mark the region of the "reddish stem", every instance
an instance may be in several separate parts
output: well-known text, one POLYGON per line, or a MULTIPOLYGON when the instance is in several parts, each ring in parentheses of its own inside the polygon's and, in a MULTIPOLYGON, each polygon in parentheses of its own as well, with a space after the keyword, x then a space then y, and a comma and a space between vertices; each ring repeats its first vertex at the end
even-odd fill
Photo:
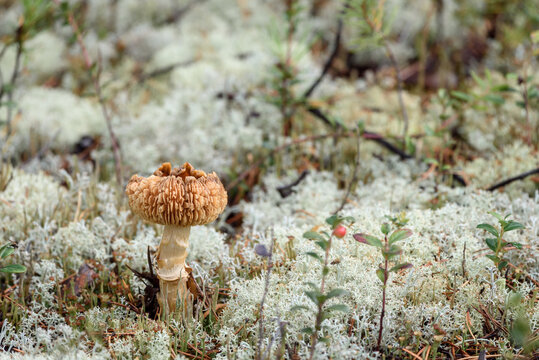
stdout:
MULTIPOLYGON (((386 295, 386 287, 388 276, 388 260, 387 258, 385 259, 384 270, 383 295, 382 302, 382 307, 380 319, 379 332, 377 346, 378 351, 380 351, 381 345, 383 326, 383 320, 385 315, 386 295)), ((388 243, 387 234, 385 237, 385 250, 388 251, 388 243)))

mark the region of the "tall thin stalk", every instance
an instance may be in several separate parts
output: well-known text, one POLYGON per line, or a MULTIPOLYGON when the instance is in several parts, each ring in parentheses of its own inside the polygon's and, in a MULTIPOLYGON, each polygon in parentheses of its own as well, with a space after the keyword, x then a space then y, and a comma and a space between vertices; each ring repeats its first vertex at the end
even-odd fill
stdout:
MULTIPOLYGON (((384 270, 383 268, 384 274, 383 288, 382 297, 382 307, 380 317, 379 330, 377 344, 377 348, 379 352, 381 348, 382 333, 383 331, 383 322, 385 314, 386 298, 386 286, 389 275, 388 269, 389 265, 388 259, 386 257, 384 264, 384 270)), ((389 251, 389 245, 387 235, 384 235, 384 246, 386 251, 389 251)))
POLYGON ((270 277, 273 266, 272 258, 274 245, 275 241, 274 237, 273 230, 271 236, 272 238, 269 252, 264 245, 259 245, 255 248, 255 252, 259 255, 267 258, 267 267, 264 287, 264 291, 262 297, 259 307, 259 329, 258 350, 256 358, 258 360, 262 360, 266 357, 262 353, 262 346, 264 331, 264 319, 263 315, 265 300, 269 289, 270 277))
MULTIPOLYGON (((323 307, 326 302, 320 301, 317 306, 317 314, 316 316, 314 332, 311 337, 311 343, 310 354, 309 359, 312 360, 314 356, 315 351, 318 339, 318 335, 320 331, 322 322, 324 319, 324 314, 323 307)), ((329 255, 332 243, 333 238, 333 234, 328 238, 328 243, 326 247, 322 271, 322 275, 320 289, 320 293, 324 294, 325 283, 328 272, 328 267, 329 255)))
POLYGON ((397 91, 399 104, 404 125, 403 134, 403 139, 407 139, 406 138, 408 131, 409 125, 409 121, 407 111, 404 103, 403 96, 403 89, 402 82, 399 69, 398 64, 394 55, 386 39, 384 37, 383 41, 385 50, 390 62, 396 73, 397 87, 397 91))

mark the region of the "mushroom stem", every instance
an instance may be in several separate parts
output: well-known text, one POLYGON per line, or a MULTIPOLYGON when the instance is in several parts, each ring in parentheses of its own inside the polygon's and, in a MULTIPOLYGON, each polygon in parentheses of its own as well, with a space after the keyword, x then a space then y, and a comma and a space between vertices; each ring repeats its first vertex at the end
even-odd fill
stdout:
POLYGON ((157 271, 160 287, 160 294, 158 298, 162 309, 169 314, 175 311, 178 297, 182 301, 186 301, 187 290, 186 283, 188 278, 188 274, 185 268, 185 261, 188 251, 190 227, 184 227, 176 225, 165 225, 163 235, 157 253, 157 263, 158 267, 157 271))

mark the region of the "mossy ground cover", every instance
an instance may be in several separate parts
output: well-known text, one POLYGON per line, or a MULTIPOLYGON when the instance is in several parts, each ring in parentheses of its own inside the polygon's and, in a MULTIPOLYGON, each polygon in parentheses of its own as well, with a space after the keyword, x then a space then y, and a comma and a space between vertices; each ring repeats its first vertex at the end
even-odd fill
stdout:
POLYGON ((0 267, 17 265, 0 272, 0 358, 147 359, 434 359, 535 358, 539 344, 539 139, 537 47, 537 11, 532 0, 514 3, 441 1, 271 1, 55 1, 0 1, 0 151, 0 247, 0 267), (206 172, 216 171, 228 192, 228 207, 215 223, 192 228, 187 263, 192 268, 190 298, 172 317, 164 317, 158 306, 155 255, 164 227, 142 221, 130 211, 124 188, 132 174, 148 176, 164 162, 180 165, 187 161, 206 172), (386 229, 407 229, 397 248, 384 248, 386 229), (384 273, 385 256, 395 271, 384 273), (344 220, 337 233, 335 219, 344 220))

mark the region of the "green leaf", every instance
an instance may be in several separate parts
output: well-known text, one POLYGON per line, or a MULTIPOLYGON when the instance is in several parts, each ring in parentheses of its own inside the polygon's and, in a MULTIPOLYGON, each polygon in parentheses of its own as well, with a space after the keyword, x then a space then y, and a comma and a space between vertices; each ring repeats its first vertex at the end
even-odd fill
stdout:
POLYGON ((327 345, 331 344, 330 343, 330 338, 327 336, 322 336, 318 338, 318 341, 326 344, 327 345))
POLYGON ((387 235, 390 231, 390 225, 387 223, 383 223, 381 226, 381 232, 385 235, 387 235))
POLYGON ((330 225, 332 229, 334 229, 340 224, 343 222, 353 222, 354 220, 354 218, 350 216, 344 217, 342 217, 337 215, 333 215, 329 217, 324 221, 330 225))
POLYGON ((389 244, 393 244, 393 243, 407 238, 411 236, 412 235, 412 231, 408 229, 398 229, 393 232, 389 238, 389 244))
POLYGON ((382 244, 381 240, 373 236, 365 234, 354 234, 353 236, 356 241, 373 246, 380 247, 378 248, 383 248, 383 244, 382 244))
POLYGON ((414 143, 412 139, 408 136, 406 136, 405 140, 405 144, 406 152, 412 155, 415 154, 416 148, 414 143))
POLYGON ((384 250, 382 250, 382 252, 384 256, 384 258, 389 259, 387 260, 391 259, 396 256, 401 254, 402 253, 402 249, 398 246, 396 245, 392 245, 388 251, 384 250))
POLYGON ((319 304, 319 297, 320 293, 317 291, 305 291, 306 296, 316 305, 318 306, 319 304))
POLYGON ((329 306, 324 310, 329 311, 336 311, 345 312, 343 313, 349 312, 349 307, 343 304, 335 304, 329 306))
POLYGON ((336 225, 342 221, 337 215, 333 215, 329 217, 325 220, 333 229, 336 225))
POLYGON ((500 271, 501 271, 507 266, 508 262, 504 260, 503 260, 499 262, 497 266, 500 271))
POLYGON ((314 332, 313 328, 311 327, 306 327, 302 329, 299 331, 308 335, 312 335, 314 332))
POLYGON ((304 305, 296 305, 291 308, 290 307, 290 311, 295 312, 293 311, 307 310, 307 311, 311 310, 310 308, 304 305))
POLYGON ((323 239, 322 240, 318 240, 314 242, 319 246, 319 247, 325 251, 326 251, 329 245, 329 242, 327 240, 323 239))
POLYGON ((496 92, 512 92, 516 91, 515 89, 510 86, 506 84, 501 84, 503 85, 498 85, 491 88, 491 91, 496 92))
POLYGON ((303 237, 310 240, 325 240, 322 235, 321 236, 318 232, 312 231, 308 231, 303 234, 303 237))
POLYGON ((498 95, 492 94, 488 94, 484 96, 484 100, 496 105, 501 105, 505 103, 505 99, 502 97, 498 95))
POLYGON ((498 257, 494 255, 490 255, 489 254, 485 255, 485 256, 490 259, 496 264, 500 261, 499 257, 498 257))
POLYGON ((524 227, 522 224, 512 220, 509 220, 503 227, 504 231, 507 232, 512 231, 518 229, 524 229, 524 227))
POLYGON ((15 251, 13 247, 8 244, 6 244, 0 248, 0 257, 3 259, 10 255, 15 251))
POLYGON ((413 265, 409 263, 402 263, 397 265, 396 265, 392 267, 389 271, 392 272, 396 272, 402 269, 404 269, 411 268, 413 265))
POLYGON ((493 211, 489 211, 488 213, 493 216, 499 221, 504 221, 504 218, 499 214, 493 211))
POLYGON ((0 272, 9 273, 22 273, 27 271, 25 270, 27 270, 25 266, 18 264, 11 264, 0 268, 0 272))
POLYGON ((327 293, 326 298, 329 299, 336 297, 339 297, 347 294, 348 293, 346 290, 338 288, 334 289, 333 289, 327 293))
POLYGON ((517 306, 521 303, 522 299, 522 295, 519 292, 511 291, 508 296, 507 299, 507 304, 508 306, 513 308, 517 306))
POLYGON ((322 270, 322 274, 323 276, 327 276, 329 272, 329 268, 326 266, 324 266, 322 270))
POLYGON ((518 249, 522 249, 522 244, 517 242, 509 242, 508 245, 510 244, 511 245, 518 249))
POLYGON ((532 329, 530 325, 529 319, 523 315, 519 315, 515 320, 512 325, 510 330, 511 338, 516 346, 523 346, 526 342, 530 337, 532 333, 532 329))
POLYGON ((486 88, 486 82, 482 79, 473 71, 472 70, 471 75, 472 77, 477 84, 482 88, 486 88))
POLYGON ((315 252, 306 252, 305 254, 308 256, 312 257, 316 259, 321 262, 323 262, 323 259, 315 252))
POLYGON ((376 270, 376 273, 378 277, 382 283, 385 283, 385 274, 384 270, 380 268, 376 270))
POLYGON ((477 225, 477 228, 482 229, 487 231, 498 238, 499 234, 497 230, 491 225, 489 224, 484 223, 477 225))
POLYGON ((319 292, 319 289, 317 285, 311 282, 305 282, 305 284, 309 286, 314 290, 318 292, 319 292))
POLYGON ((473 101, 474 97, 466 93, 458 91, 453 91, 452 90, 451 95, 459 100, 467 102, 469 102, 473 101))
POLYGON ((487 238, 485 241, 487 245, 491 250, 495 252, 497 249, 497 239, 493 238, 487 238))

